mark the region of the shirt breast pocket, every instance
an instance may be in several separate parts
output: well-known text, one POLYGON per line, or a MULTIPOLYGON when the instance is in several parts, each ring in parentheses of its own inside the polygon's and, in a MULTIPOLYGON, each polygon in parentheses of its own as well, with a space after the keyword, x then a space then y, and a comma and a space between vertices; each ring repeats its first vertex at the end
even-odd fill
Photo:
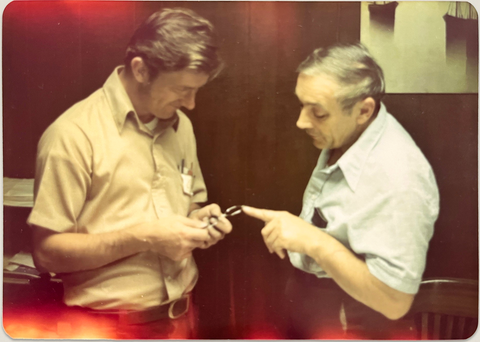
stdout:
POLYGON ((328 224, 328 223, 324 218, 322 213, 321 212, 320 208, 314 208, 314 212, 311 220, 313 225, 320 228, 326 228, 328 224))

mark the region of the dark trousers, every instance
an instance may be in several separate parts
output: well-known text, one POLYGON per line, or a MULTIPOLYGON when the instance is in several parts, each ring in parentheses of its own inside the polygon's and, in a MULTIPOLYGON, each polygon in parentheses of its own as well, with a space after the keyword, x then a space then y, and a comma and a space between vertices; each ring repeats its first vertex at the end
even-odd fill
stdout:
POLYGON ((284 313, 286 320, 285 325, 287 338, 296 339, 304 339, 341 338, 345 337, 345 333, 340 316, 342 303, 347 295, 335 282, 330 279, 319 279, 314 275, 296 269, 287 281, 285 292, 285 304, 284 313))
POLYGON ((405 320, 393 321, 354 299, 345 292, 331 278, 318 278, 314 275, 296 269, 287 281, 285 292, 284 322, 286 337, 292 339, 343 339, 347 338, 362 339, 395 339, 407 337, 413 332, 413 322, 405 320))

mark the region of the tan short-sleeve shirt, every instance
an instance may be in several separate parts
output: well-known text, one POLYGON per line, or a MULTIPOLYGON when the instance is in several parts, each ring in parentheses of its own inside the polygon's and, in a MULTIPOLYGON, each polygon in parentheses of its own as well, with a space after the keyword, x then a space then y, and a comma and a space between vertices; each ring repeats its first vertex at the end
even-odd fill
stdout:
MULTIPOLYGON (((27 223, 60 232, 95 234, 119 230, 172 214, 187 215, 191 203, 205 202, 208 197, 197 157, 195 137, 190 120, 181 111, 177 111, 176 118, 167 122, 160 121, 153 133, 140 121, 118 75, 121 67, 117 67, 102 87, 84 100, 74 105, 59 117, 45 132, 40 140, 38 147, 35 183, 35 203, 27 223), (181 172, 181 164, 193 172, 193 185, 189 192, 184 190, 181 172)), ((139 310, 178 299, 183 293, 192 289, 198 276, 197 266, 191 257, 178 262, 151 252, 135 254, 94 270, 61 274, 65 291, 64 300, 67 305, 78 305, 98 309, 110 309, 115 308, 139 310)))

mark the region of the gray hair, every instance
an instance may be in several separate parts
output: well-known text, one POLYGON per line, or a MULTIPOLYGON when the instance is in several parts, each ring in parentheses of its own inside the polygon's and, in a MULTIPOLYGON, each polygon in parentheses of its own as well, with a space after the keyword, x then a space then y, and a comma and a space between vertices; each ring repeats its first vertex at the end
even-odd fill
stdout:
POLYGON ((358 101, 371 97, 376 101, 376 108, 379 108, 381 99, 385 93, 385 82, 382 70, 370 54, 366 47, 359 43, 354 44, 338 44, 325 48, 318 48, 301 63, 297 69, 297 72, 312 76, 321 75, 325 75, 331 77, 338 82, 342 89, 336 95, 337 99, 343 108, 343 110, 351 110, 358 101))
POLYGON ((133 35, 127 47, 124 61, 127 73, 131 71, 131 60, 137 56, 142 58, 152 79, 156 78, 160 72, 171 72, 189 69, 204 72, 209 75, 211 79, 217 76, 223 67, 223 63, 217 53, 218 48, 213 26, 210 22, 188 9, 174 8, 159 11, 153 14, 140 25, 133 35))

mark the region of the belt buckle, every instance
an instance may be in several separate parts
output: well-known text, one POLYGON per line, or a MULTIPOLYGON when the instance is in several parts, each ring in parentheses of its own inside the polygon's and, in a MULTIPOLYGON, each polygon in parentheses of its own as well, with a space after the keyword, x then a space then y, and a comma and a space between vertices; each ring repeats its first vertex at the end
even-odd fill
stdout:
POLYGON ((168 310, 168 317, 171 319, 176 319, 184 315, 189 310, 190 296, 187 294, 176 300, 170 303, 168 310), (178 309, 182 309, 180 313, 176 313, 175 307, 177 306, 178 309), (179 308, 178 305, 185 304, 185 308, 183 310, 180 306, 179 308))

